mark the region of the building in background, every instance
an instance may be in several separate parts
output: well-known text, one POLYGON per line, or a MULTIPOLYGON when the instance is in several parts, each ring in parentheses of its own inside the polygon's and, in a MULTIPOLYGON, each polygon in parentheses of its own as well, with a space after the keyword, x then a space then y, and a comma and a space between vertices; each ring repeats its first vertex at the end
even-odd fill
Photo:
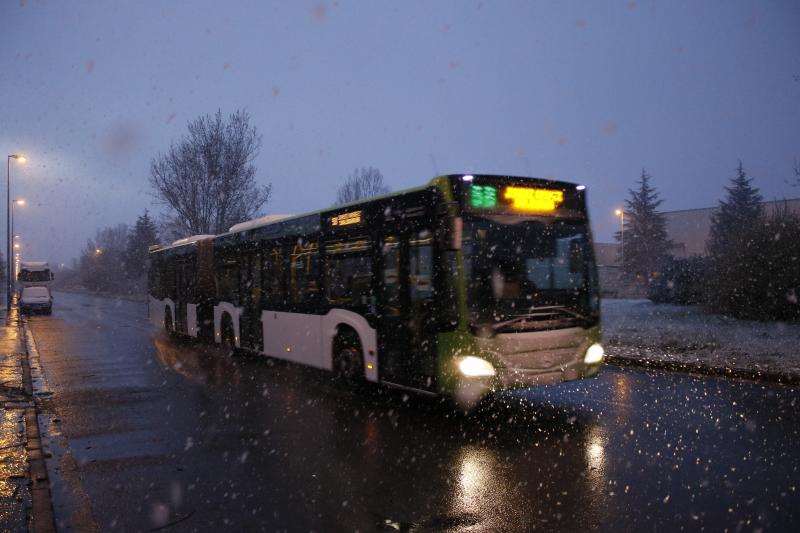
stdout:
MULTIPOLYGON (((697 255, 706 256, 706 244, 710 236, 712 215, 719 207, 702 208, 662 212, 666 220, 667 235, 675 244, 672 253, 675 258, 682 259, 697 255)), ((619 243, 598 243, 595 246, 602 295, 608 297, 644 297, 643 290, 629 287, 623 287, 620 281, 619 243)), ((800 198, 762 202, 765 214, 770 215, 783 208, 800 215, 800 198)))

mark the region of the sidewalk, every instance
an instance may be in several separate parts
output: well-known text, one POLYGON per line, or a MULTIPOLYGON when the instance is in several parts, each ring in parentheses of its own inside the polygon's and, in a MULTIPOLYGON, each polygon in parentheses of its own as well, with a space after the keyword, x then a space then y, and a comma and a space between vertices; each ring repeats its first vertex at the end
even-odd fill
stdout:
POLYGON ((14 532, 40 531, 45 532, 54 531, 48 481, 41 447, 24 330, 19 320, 16 310, 12 308, 11 319, 7 319, 5 309, 0 310, 0 530, 14 532))

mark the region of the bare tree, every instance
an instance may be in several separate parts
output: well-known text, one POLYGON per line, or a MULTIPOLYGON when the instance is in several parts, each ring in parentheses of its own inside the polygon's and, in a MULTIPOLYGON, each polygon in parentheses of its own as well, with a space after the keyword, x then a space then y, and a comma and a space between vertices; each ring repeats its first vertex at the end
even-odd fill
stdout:
POLYGON ((337 190, 337 204, 343 204, 387 193, 391 190, 385 183, 384 185, 383 176, 377 168, 371 167, 362 168, 360 169, 355 169, 353 173, 337 190))
POLYGON ((150 183, 157 201, 168 207, 167 218, 186 235, 226 232, 232 224, 260 216, 260 210, 270 199, 271 185, 259 186, 255 179, 256 169, 253 162, 261 147, 261 137, 254 126, 250 125, 247 111, 237 110, 225 119, 219 109, 215 115, 203 115, 188 124, 188 134, 177 144, 173 143, 165 154, 159 153, 151 162, 150 183))

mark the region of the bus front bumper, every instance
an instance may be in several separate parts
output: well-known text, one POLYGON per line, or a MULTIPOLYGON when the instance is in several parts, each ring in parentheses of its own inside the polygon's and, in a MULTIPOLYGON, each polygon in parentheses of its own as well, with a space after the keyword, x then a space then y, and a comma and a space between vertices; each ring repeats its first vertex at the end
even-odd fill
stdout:
POLYGON ((599 373, 601 363, 587 364, 582 361, 577 361, 551 369, 528 369, 501 367, 496 369, 495 376, 477 377, 462 377, 455 393, 456 403, 465 408, 472 408, 486 396, 495 391, 530 387, 535 386, 548 385, 585 378, 594 377, 599 373))

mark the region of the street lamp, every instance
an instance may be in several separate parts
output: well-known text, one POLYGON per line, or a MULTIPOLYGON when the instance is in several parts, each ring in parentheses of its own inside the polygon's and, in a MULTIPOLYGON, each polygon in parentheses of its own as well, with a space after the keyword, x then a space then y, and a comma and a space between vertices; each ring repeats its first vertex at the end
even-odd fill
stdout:
POLYGON ((11 268, 12 264, 11 259, 12 252, 11 247, 11 206, 10 183, 10 161, 13 157, 16 161, 23 164, 26 160, 26 158, 20 154, 9 154, 7 157, 7 270, 6 274, 7 282, 7 316, 10 311, 12 298, 11 285, 11 268))
POLYGON ((614 214, 620 218, 620 229, 621 257, 621 271, 625 272, 624 271, 624 211, 621 209, 616 209, 614 214))

